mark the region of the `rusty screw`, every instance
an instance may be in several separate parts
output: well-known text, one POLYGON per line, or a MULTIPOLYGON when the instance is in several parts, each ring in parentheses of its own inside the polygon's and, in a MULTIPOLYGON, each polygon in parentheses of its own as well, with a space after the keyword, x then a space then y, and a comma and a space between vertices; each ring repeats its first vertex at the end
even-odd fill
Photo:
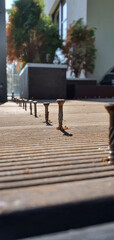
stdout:
POLYGON ((18 103, 18 98, 15 98, 15 101, 17 105, 18 103))
POLYGON ((32 115, 32 100, 29 100, 30 106, 30 115, 32 115))
POLYGON ((12 92, 12 101, 14 101, 14 92, 12 92))
POLYGON ((24 109, 25 103, 25 99, 23 97, 22 101, 23 105, 23 109, 24 109))
POLYGON ((22 99, 19 99, 19 106, 22 107, 22 99))
POLYGON ((16 102, 17 98, 14 98, 14 102, 15 102, 18 103, 16 102))
POLYGON ((62 130, 63 128, 62 124, 63 120, 63 105, 65 101, 64 99, 57 99, 57 101, 59 108, 58 115, 59 129, 62 130))
POLYGON ((27 99, 24 99, 24 103, 25 111, 27 111, 27 99))
POLYGON ((49 102, 45 102, 43 103, 45 107, 45 121, 48 125, 49 117, 48 107, 50 103, 49 102))
POLYGON ((34 107, 34 116, 37 117, 37 101, 33 101, 34 107))
POLYGON ((110 119, 109 132, 109 145, 110 149, 109 154, 110 152, 109 158, 108 156, 109 162, 110 164, 114 164, 114 104, 109 104, 105 105, 105 107, 109 114, 110 119))

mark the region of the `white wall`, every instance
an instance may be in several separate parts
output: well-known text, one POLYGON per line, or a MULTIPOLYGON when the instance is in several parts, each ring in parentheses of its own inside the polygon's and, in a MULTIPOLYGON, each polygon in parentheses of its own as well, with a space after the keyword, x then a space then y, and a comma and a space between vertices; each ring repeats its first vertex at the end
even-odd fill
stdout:
POLYGON ((48 16, 51 12, 52 9, 52 14, 60 0, 44 0, 45 6, 45 12, 48 16))
MULTIPOLYGON (((68 26, 75 20, 76 22, 79 18, 83 18, 86 23, 87 17, 87 0, 66 0, 68 8, 68 14, 67 12, 68 18, 68 26)), ((44 0, 45 4, 45 10, 46 14, 48 14, 53 13, 53 12, 57 6, 60 1, 61 0, 44 0)))
POLYGON ((88 25, 97 28, 96 33, 96 42, 97 54, 96 65, 95 70, 93 76, 94 77, 98 79, 99 82, 103 76, 114 64, 114 0, 88 0, 88 25))
POLYGON ((50 11, 55 1, 56 0, 44 0, 45 6, 45 13, 48 14, 49 14, 50 11))
POLYGON ((86 23, 87 19, 87 0, 67 0, 68 16, 68 27, 71 23, 72 24, 73 21, 77 21, 79 18, 83 18, 85 23, 86 23))

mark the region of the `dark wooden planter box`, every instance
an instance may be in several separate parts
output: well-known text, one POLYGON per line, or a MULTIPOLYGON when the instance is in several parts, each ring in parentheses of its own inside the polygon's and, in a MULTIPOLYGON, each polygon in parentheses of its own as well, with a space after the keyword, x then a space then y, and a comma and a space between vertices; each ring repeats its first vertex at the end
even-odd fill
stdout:
POLYGON ((67 80, 67 99, 71 99, 86 98, 110 98, 114 97, 114 86, 108 85, 98 85, 96 80, 89 79, 85 80, 81 79, 73 80, 69 79, 71 80, 67 80))
POLYGON ((23 98, 32 99, 30 98, 39 99, 49 99, 66 98, 66 72, 67 66, 65 65, 45 64, 36 64, 28 63, 21 72, 20 75, 20 97, 23 98))

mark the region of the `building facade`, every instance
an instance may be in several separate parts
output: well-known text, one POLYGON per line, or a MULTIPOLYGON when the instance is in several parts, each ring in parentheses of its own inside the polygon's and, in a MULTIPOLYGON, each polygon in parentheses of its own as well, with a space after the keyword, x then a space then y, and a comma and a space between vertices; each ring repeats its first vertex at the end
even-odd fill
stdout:
POLYGON ((114 64, 114 56, 113 52, 114 46, 114 26, 113 28, 114 16, 113 12, 114 6, 114 0, 59 0, 45 0, 46 9, 45 7, 46 14, 50 15, 52 17, 53 21, 57 22, 59 26, 59 32, 62 38, 65 40, 68 26, 74 22, 72 21, 76 21, 80 18, 83 18, 84 22, 89 25, 88 26, 97 28, 96 29, 96 40, 95 45, 96 43, 97 54, 94 73, 89 77, 95 78, 99 82, 105 74, 114 64))

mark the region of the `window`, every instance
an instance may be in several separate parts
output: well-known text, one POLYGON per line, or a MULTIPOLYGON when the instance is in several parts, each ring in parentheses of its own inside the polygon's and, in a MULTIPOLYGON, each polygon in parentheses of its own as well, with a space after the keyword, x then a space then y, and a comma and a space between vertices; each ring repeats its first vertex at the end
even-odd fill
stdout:
POLYGON ((59 8, 57 8, 52 16, 52 18, 53 22, 57 23, 59 27, 59 8))
POLYGON ((67 5, 66 0, 61 0, 60 3, 54 13, 52 17, 53 21, 57 23, 59 27, 59 33, 62 39, 65 40, 67 36, 67 5))
POLYGON ((61 1, 59 7, 59 32, 62 39, 65 40, 67 36, 67 4, 65 0, 63 1, 61 1))

